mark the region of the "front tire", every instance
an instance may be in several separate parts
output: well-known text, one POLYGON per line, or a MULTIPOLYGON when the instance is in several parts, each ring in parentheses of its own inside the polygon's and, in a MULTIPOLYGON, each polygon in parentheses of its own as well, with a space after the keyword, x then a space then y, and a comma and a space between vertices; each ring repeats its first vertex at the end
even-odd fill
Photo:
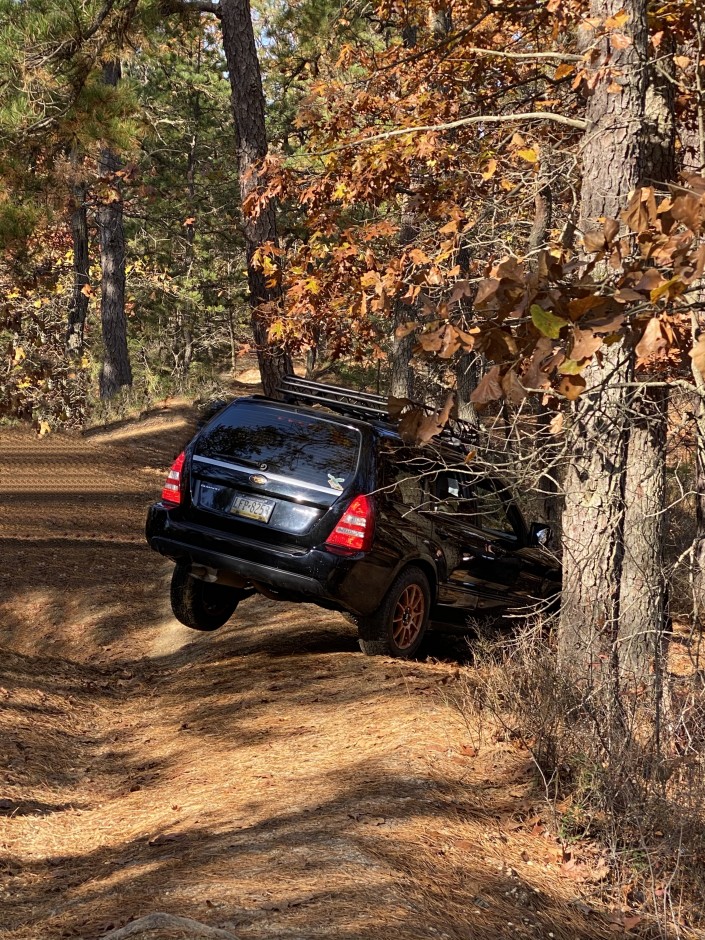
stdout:
POLYGON ((416 654, 423 641, 428 626, 430 607, 430 589, 427 575, 420 569, 413 566, 404 570, 393 583, 378 610, 370 616, 358 618, 359 641, 362 651, 367 655, 384 655, 399 658, 411 658, 416 654))
POLYGON ((191 577, 189 564, 177 563, 172 576, 170 596, 172 610, 176 619, 189 628, 201 631, 212 631, 221 627, 231 618, 242 596, 237 589, 214 583, 210 583, 191 577))

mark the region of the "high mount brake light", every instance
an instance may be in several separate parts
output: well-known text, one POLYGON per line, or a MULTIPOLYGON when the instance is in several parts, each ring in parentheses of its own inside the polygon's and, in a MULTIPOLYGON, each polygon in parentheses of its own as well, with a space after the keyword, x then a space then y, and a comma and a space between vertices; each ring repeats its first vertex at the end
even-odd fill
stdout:
POLYGON ((162 501, 178 505, 181 501, 181 473, 185 458, 184 451, 174 461, 168 475, 161 494, 162 501))
POLYGON ((359 495, 352 500, 347 509, 327 539, 325 544, 334 550, 361 551, 366 551, 371 548, 374 531, 374 507, 371 499, 364 495, 359 495))

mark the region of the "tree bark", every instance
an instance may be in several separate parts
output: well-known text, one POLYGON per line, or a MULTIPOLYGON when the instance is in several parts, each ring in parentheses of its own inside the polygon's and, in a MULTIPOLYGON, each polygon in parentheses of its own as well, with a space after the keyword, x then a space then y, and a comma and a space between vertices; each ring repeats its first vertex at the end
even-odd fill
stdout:
MULTIPOLYGON (((666 447, 668 407, 668 389, 644 384, 630 398, 630 425, 625 488, 624 557, 620 588, 620 619, 618 635, 619 678, 626 688, 636 689, 654 684, 659 693, 664 687, 661 674, 664 667, 668 636, 667 587, 664 571, 663 546, 665 518, 666 447)), ((672 39, 664 35, 660 49, 659 68, 650 67, 645 97, 644 145, 643 173, 645 182, 666 182, 675 178, 675 89, 672 39)))
POLYGON ((254 264, 254 255, 265 244, 277 245, 275 205, 270 199, 256 214, 248 205, 260 188, 263 162, 268 152, 265 119, 265 102, 252 22, 249 0, 221 0, 223 40, 231 87, 231 97, 238 152, 238 167, 251 309, 251 325, 264 393, 276 397, 281 378, 293 372, 291 358, 284 346, 270 344, 268 340, 268 320, 283 296, 280 284, 272 285, 261 268, 254 264))
POLYGON ((633 690, 650 682, 661 665, 667 615, 667 588, 663 565, 664 514, 666 474, 665 454, 668 401, 668 388, 645 385, 638 389, 631 402, 631 416, 625 489, 624 554, 620 590, 620 616, 618 638, 619 671, 623 683, 633 690))
POLYGON ((477 352, 472 351, 460 355, 457 361, 455 370, 456 378, 456 406, 459 419, 467 422, 479 429, 479 418, 474 406, 470 400, 470 396, 477 386, 482 377, 484 370, 483 355, 477 352))
MULTIPOLYGON (((108 192, 98 210, 98 220, 100 240, 102 281, 101 294, 101 317, 104 353, 99 382, 101 398, 109 398, 115 395, 121 387, 133 384, 127 341, 127 329, 125 309, 125 242, 121 188, 116 174, 120 168, 119 156, 107 148, 101 151, 99 173, 108 192)), ((103 71, 103 80, 106 85, 116 86, 122 74, 119 61, 113 61, 105 64, 103 71)))
MULTIPOLYGON (((566 478, 566 500, 563 518, 563 594, 559 633, 559 655, 563 667, 590 683, 613 689, 617 677, 616 643, 620 609, 619 594, 623 554, 624 494, 628 431, 626 382, 630 379, 631 354, 621 344, 608 347, 601 362, 585 372, 588 386, 575 407, 572 431, 574 446, 566 478)), ((586 110, 588 125, 584 144, 580 227, 583 233, 598 226, 600 217, 616 218, 642 176, 645 79, 642 63, 648 59, 646 0, 591 0, 590 15, 602 20, 623 10, 630 16, 622 31, 632 40, 624 49, 612 46, 609 34, 596 41, 597 54, 589 67, 596 72, 594 87, 586 110), (619 70, 622 92, 610 91, 611 69, 619 70)), ((595 40, 591 30, 584 37, 584 45, 592 45, 595 40)))
POLYGON ((83 348, 85 322, 88 310, 89 296, 83 289, 89 284, 89 237, 86 204, 85 206, 86 189, 83 184, 78 184, 73 189, 75 204, 71 217, 71 226, 73 249, 73 285, 68 314, 66 345, 69 353, 80 354, 83 348))
MULTIPOLYGON (((392 345, 390 367, 390 394, 399 398, 413 398, 414 377, 411 362, 415 339, 413 334, 397 339, 396 330, 402 323, 414 319, 415 308, 404 305, 399 298, 395 305, 393 325, 395 332, 392 338, 392 345)), ((406 247, 414 241, 417 233, 417 222, 415 214, 409 205, 409 198, 404 196, 401 213, 401 222, 398 241, 400 247, 406 247)))

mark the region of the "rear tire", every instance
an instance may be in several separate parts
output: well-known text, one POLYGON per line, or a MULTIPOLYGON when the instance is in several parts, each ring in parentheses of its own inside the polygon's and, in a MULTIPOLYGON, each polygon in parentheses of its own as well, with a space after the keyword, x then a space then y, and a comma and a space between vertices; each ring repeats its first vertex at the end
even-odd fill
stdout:
POLYGON ((201 631, 212 631, 221 627, 230 619, 243 595, 238 589, 214 583, 210 583, 191 577, 189 564, 177 563, 172 576, 170 596, 172 610, 176 619, 189 628, 201 631))
POLYGON ((399 658, 411 658, 416 654, 422 643, 428 626, 430 607, 430 589, 427 575, 420 569, 413 566, 402 571, 390 588, 378 610, 370 616, 358 618, 359 644, 365 655, 384 655, 399 658))

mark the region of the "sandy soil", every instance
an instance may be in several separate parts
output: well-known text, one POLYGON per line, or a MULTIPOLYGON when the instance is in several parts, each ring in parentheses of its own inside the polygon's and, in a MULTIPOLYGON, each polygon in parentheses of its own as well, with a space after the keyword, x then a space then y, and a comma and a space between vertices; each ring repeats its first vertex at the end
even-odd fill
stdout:
MULTIPOLYGON (((96 938, 149 912, 164 911, 226 929, 239 938, 335 938, 341 940, 531 937, 585 940, 623 932, 591 908, 600 886, 564 856, 541 816, 526 751, 466 721, 452 702, 472 668, 464 640, 435 637, 425 660, 407 664, 359 654, 353 630, 339 615, 252 598, 216 634, 196 634, 174 621, 168 606, 169 563, 147 549, 142 532, 146 506, 157 497, 170 462, 190 435, 192 416, 187 408, 173 408, 136 423, 82 437, 52 436, 41 439, 26 431, 2 431, 0 438, 0 706, 0 936, 5 940, 96 938)), ((161 929, 149 937, 183 937, 179 930, 161 929)))

